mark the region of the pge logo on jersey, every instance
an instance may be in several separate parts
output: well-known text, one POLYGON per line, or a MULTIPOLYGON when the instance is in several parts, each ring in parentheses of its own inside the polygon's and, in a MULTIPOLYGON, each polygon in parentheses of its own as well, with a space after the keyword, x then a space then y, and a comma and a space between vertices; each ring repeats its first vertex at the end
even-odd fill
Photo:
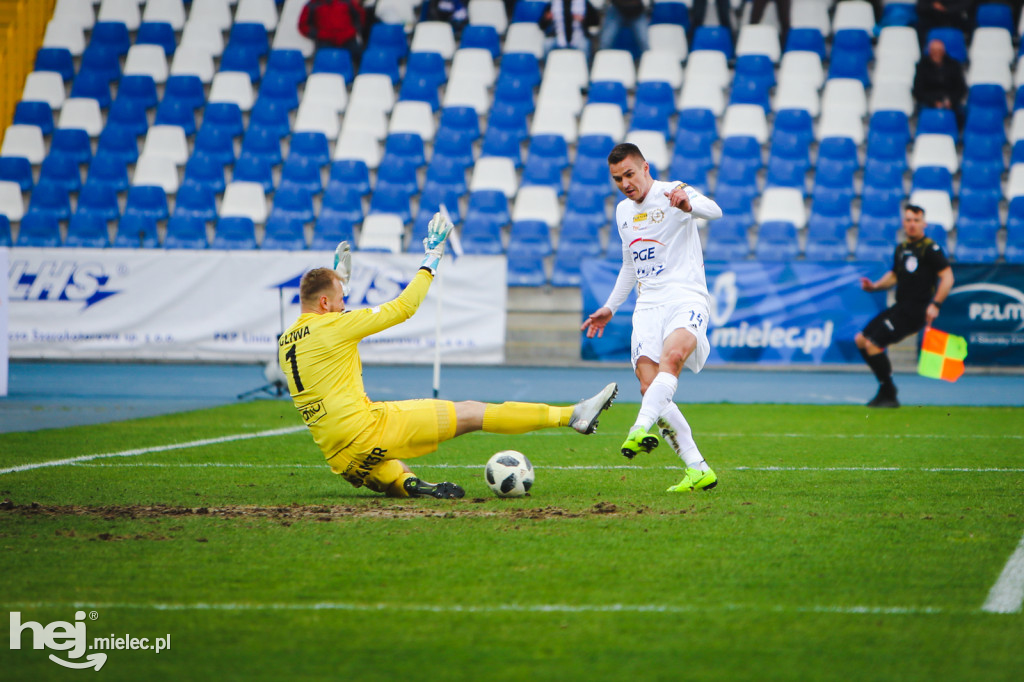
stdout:
MULTIPOLYGON (((109 285, 114 273, 108 271, 103 264, 95 262, 70 260, 32 262, 25 260, 14 260, 9 271, 9 296, 11 301, 60 301, 82 303, 83 310, 119 293, 109 285)), ((125 270, 124 266, 119 266, 119 270, 125 270)))
POLYGON ((142 638, 112 633, 108 636, 95 637, 90 641, 87 634, 86 618, 96 620, 100 615, 95 611, 87 612, 79 610, 74 614, 75 622, 54 621, 45 625, 31 620, 23 621, 21 612, 10 612, 9 648, 13 651, 28 648, 35 650, 46 649, 63 653, 64 658, 52 653, 48 656, 51 661, 63 667, 74 669, 94 668, 98 672, 107 661, 107 654, 102 650, 139 650, 154 651, 158 654, 171 649, 171 634, 154 638, 142 638), (100 650, 86 655, 87 650, 100 650))

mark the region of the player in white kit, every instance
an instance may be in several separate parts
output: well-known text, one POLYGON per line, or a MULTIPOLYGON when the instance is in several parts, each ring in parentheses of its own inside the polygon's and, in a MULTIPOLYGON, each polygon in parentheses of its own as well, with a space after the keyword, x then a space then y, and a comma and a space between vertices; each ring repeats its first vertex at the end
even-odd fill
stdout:
POLYGON ((607 158, 612 179, 627 198, 617 205, 615 217, 623 247, 623 264, 614 287, 605 304, 586 319, 581 327, 589 338, 602 335, 604 328, 636 285, 638 296, 632 322, 631 359, 644 397, 636 421, 620 450, 629 459, 641 452, 651 452, 661 441, 654 424, 662 426, 662 435, 685 462, 687 469, 681 482, 667 489, 671 492, 713 489, 718 478, 706 463, 693 438, 688 423, 673 400, 680 373, 684 367, 697 374, 703 367, 711 350, 706 333, 710 314, 710 298, 706 283, 702 250, 695 218, 714 219, 723 216, 719 205, 684 183, 654 181, 648 165, 636 144, 624 143, 615 146, 607 158))

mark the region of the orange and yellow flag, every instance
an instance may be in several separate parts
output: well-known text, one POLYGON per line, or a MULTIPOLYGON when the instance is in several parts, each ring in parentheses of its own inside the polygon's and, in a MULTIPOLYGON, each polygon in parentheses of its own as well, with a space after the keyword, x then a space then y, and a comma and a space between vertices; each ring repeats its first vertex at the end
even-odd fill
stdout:
POLYGON ((967 355, 967 341, 962 337, 946 333, 934 328, 929 327, 925 329, 918 366, 919 375, 954 382, 964 373, 964 359, 967 355))

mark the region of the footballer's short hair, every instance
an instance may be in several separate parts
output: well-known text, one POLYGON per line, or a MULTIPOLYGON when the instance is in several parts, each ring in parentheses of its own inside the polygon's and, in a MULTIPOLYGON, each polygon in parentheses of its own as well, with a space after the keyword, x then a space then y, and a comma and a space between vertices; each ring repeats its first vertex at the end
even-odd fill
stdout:
POLYGON ((628 142, 616 144, 609 154, 607 160, 609 165, 615 165, 631 157, 635 158, 641 163, 647 162, 637 145, 628 142))
POLYGON ((333 281, 341 281, 337 274, 333 269, 323 267, 310 270, 303 275, 300 281, 300 303, 305 306, 315 306, 319 296, 333 287, 333 281))
POLYGON ((904 206, 904 211, 909 211, 917 215, 923 216, 925 212, 924 208, 917 205, 908 203, 904 206))

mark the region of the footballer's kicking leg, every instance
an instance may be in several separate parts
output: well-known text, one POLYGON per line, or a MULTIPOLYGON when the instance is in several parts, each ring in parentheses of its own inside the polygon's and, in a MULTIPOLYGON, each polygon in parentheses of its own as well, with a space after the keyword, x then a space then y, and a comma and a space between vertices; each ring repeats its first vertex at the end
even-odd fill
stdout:
POLYGON ((509 434, 521 434, 545 428, 560 427, 569 427, 585 435, 594 433, 598 425, 598 416, 612 405, 618 389, 613 381, 592 397, 581 400, 576 405, 560 407, 541 403, 507 402, 499 404, 490 404, 474 401, 455 402, 456 420, 455 436, 479 430, 492 433, 509 434))

